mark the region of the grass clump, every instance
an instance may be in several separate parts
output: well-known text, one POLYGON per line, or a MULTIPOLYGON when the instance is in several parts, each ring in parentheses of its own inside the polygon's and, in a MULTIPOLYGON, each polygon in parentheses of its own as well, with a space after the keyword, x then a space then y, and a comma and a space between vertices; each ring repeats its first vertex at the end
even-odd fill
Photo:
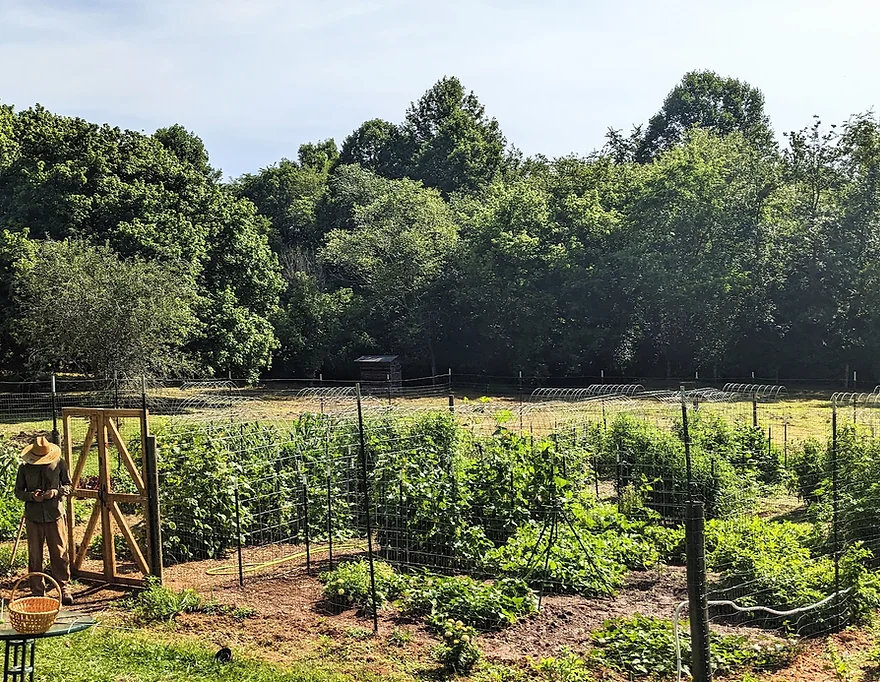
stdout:
POLYGON ((176 591, 161 584, 156 578, 148 577, 146 581, 146 589, 132 594, 121 602, 122 606, 130 610, 132 619, 136 622, 142 624, 161 621, 170 622, 182 613, 210 610, 214 605, 208 605, 198 593, 191 589, 176 591))

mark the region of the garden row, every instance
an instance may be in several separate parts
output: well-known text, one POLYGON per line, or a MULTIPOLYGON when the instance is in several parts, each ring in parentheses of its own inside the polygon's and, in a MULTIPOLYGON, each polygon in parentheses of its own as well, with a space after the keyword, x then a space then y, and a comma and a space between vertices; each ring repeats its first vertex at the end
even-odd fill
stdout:
MULTIPOLYGON (((707 542, 714 592, 783 609, 811 604, 838 590, 850 589, 845 604, 827 607, 849 616, 873 603, 871 569, 880 553, 880 536, 864 514, 880 508, 880 483, 880 441, 851 427, 839 431, 835 445, 810 441, 789 452, 789 468, 782 467, 782 454, 769 445, 761 430, 701 411, 691 411, 688 430, 692 464, 689 482, 682 423, 665 428, 621 414, 609 424, 574 424, 544 438, 519 433, 500 422, 492 435, 475 434, 444 412, 405 417, 389 415, 368 419, 361 434, 357 422, 306 414, 287 425, 214 423, 171 428, 160 433, 165 557, 171 561, 224 557, 239 537, 244 544, 321 542, 365 537, 369 519, 382 558, 397 566, 525 580, 532 589, 596 596, 615 595, 628 571, 685 560, 682 522, 685 499, 691 494, 704 502, 709 520, 707 542), (764 500, 797 491, 809 505, 797 522, 763 519, 757 515, 764 500), (616 507, 599 501, 597 478, 615 483, 616 507), (365 462, 359 451, 363 434, 365 462)), ((812 613, 809 624, 798 623, 797 628, 824 629, 829 623, 812 613)))

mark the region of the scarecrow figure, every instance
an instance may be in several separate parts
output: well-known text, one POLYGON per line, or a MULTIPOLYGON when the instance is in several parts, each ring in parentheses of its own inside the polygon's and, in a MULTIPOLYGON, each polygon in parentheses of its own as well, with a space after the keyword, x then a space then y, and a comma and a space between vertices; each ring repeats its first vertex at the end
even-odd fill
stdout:
MULTIPOLYGON (((47 545, 50 560, 51 574, 61 587, 62 605, 71 605, 73 602, 69 587, 70 569, 67 541, 68 534, 64 511, 64 498, 70 494, 72 485, 67 465, 61 457, 61 448, 41 435, 21 452, 22 463, 19 467, 15 487, 15 497, 25 503, 25 510, 28 552, 28 572, 43 572, 43 544, 47 545)), ((43 596, 46 588, 42 577, 32 577, 30 581, 33 595, 43 596)))

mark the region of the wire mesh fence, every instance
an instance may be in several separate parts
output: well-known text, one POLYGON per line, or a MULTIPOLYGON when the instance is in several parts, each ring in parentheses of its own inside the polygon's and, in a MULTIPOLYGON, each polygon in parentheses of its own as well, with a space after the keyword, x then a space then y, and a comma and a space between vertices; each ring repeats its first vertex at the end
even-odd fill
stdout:
POLYGON ((880 500, 879 392, 837 394, 830 400, 793 401, 782 387, 743 385, 653 391, 637 384, 516 390, 511 396, 474 396, 436 377, 397 391, 359 395, 357 387, 342 384, 277 382, 258 389, 227 381, 181 382, 96 382, 89 385, 40 385, 0 392, 0 419, 24 430, 48 429, 55 409, 72 402, 98 406, 148 406, 158 443, 164 555, 167 565, 206 560, 205 572, 244 582, 300 567, 313 572, 334 567, 342 557, 384 561, 403 574, 470 575, 480 580, 514 580, 539 600, 562 594, 634 602, 638 590, 666 590, 663 608, 687 601, 685 525, 693 501, 701 502, 705 515, 705 585, 713 634, 773 638, 774 642, 824 633, 856 620, 871 607, 880 538, 875 529, 880 500))

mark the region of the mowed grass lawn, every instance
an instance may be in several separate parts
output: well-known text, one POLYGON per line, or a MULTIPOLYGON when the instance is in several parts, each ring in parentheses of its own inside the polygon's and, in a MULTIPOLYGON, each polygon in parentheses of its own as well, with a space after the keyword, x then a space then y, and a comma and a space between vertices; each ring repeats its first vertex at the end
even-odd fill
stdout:
MULTIPOLYGON (((830 434, 832 411, 829 393, 829 397, 796 397, 785 400, 758 404, 758 422, 764 428, 771 427, 774 444, 782 445, 787 425, 788 443, 794 443, 811 438, 823 440, 830 434)), ((254 418, 270 421, 291 419, 302 411, 319 411, 318 403, 279 396, 268 396, 253 405, 254 418)), ((0 422, 0 437, 15 438, 21 434, 31 434, 49 432, 53 426, 51 420, 18 422, 5 420, 0 422)), ((703 403, 700 408, 717 412, 729 420, 738 420, 752 423, 752 405, 747 401, 732 403, 703 403)), ((636 400, 631 407, 634 415, 665 423, 677 417, 674 406, 640 402, 636 400)), ((406 410, 448 410, 447 399, 444 395, 430 398, 395 398, 394 404, 406 410)), ((505 408, 515 412, 519 404, 517 400, 506 397, 494 397, 488 415, 497 409, 505 408)), ((855 415, 858 421, 876 421, 880 427, 880 407, 859 410, 855 415)), ((167 415, 152 414, 149 420, 154 430, 163 428, 170 419, 167 415)), ((854 416, 852 406, 842 406, 838 411, 840 423, 851 422, 854 416)), ((560 403, 559 420, 564 421, 572 415, 568 405, 560 403)), ((211 410, 207 409, 200 413, 201 418, 209 415, 211 410)), ((327 409, 331 411, 340 405, 327 405, 327 409)), ((598 411, 594 418, 601 418, 598 411)))
MULTIPOLYGON (((39 642, 36 663, 36 677, 41 680, 57 682, 161 682, 183 680, 194 682, 339 682, 356 678, 308 664, 281 666, 253 659, 236 659, 229 663, 218 663, 214 658, 216 651, 199 642, 176 637, 174 642, 164 641, 151 632, 131 632, 98 628, 94 631, 39 642)), ((357 679, 371 679, 359 675, 357 679)))

